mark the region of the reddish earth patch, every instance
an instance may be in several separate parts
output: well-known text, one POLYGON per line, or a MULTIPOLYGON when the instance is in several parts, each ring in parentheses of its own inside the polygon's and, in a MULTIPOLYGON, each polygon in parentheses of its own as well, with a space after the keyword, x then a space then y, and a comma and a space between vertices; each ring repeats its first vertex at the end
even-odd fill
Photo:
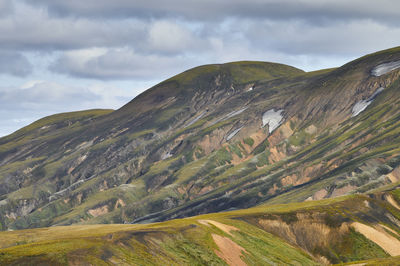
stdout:
POLYGON ((396 167, 393 171, 388 174, 387 175, 387 176, 390 180, 392 183, 396 183, 396 182, 400 181, 400 167, 396 167))
POLYGON ((298 177, 294 174, 292 175, 290 175, 285 177, 281 179, 281 184, 284 186, 292 185, 296 182, 297 178, 298 177))
POLYGON ((125 207, 126 206, 125 202, 121 199, 120 200, 119 198, 115 204, 114 208, 117 209, 115 208, 125 207))
POLYGON ((241 259, 242 252, 246 252, 246 250, 230 239, 216 234, 212 234, 213 239, 214 241, 217 245, 219 249, 220 250, 215 250, 216 255, 218 256, 225 261, 228 265, 240 266, 244 266, 247 264, 241 259))
POLYGON ((287 157, 285 153, 278 150, 276 146, 275 146, 268 151, 270 151, 270 155, 269 159, 270 163, 273 163, 278 162, 287 157))
POLYGON ((226 130, 218 129, 214 130, 211 134, 204 136, 202 140, 201 140, 197 143, 200 148, 204 151, 205 155, 209 154, 213 151, 217 149, 221 146, 221 143, 225 137, 227 133, 226 130))
POLYGON ((98 208, 88 210, 88 212, 91 216, 95 217, 103 215, 109 212, 108 206, 106 205, 103 206, 98 208))
POLYGON ((328 193, 325 189, 322 189, 318 191, 313 195, 312 199, 315 200, 320 200, 324 198, 328 193))
POLYGON ((331 195, 332 198, 335 197, 341 196, 346 194, 356 189, 357 187, 349 185, 338 189, 335 189, 331 195))

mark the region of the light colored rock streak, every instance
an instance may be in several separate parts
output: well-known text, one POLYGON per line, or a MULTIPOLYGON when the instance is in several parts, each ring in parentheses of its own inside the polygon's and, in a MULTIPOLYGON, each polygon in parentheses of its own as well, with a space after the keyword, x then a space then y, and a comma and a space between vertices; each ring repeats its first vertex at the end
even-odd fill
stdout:
POLYGON ((240 114, 245 111, 248 107, 245 107, 237 111, 232 111, 234 112, 229 113, 225 116, 223 120, 228 119, 232 117, 240 114))
POLYGON ((227 142, 228 141, 234 137, 243 127, 243 126, 235 130, 227 136, 226 140, 227 138, 227 142))
POLYGON ((200 115, 196 117, 192 120, 186 125, 183 127, 185 128, 190 126, 195 123, 200 119, 206 114, 206 111, 203 111, 200 115))
POLYGON ((236 111, 231 112, 213 122, 211 125, 213 125, 217 123, 233 117, 240 114, 245 111, 248 107, 245 107, 241 109, 236 111))

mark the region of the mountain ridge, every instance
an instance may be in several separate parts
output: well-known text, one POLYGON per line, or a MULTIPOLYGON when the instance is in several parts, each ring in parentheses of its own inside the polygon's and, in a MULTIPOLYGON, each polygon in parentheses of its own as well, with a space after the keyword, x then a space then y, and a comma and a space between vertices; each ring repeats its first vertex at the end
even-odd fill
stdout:
POLYGON ((111 112, 105 111, 61 124, 51 123, 43 130, 35 128, 18 136, 14 133, 0 140, 0 204, 1 226, 2 230, 73 224, 157 221, 237 208, 244 208, 270 201, 294 202, 368 191, 368 187, 381 186, 399 180, 398 168, 397 132, 399 72, 397 68, 380 76, 373 76, 371 71, 379 65, 400 60, 400 47, 362 57, 336 69, 307 72, 281 64, 248 61, 216 65, 207 65, 188 70, 154 86, 119 109, 111 112), (357 102, 363 104, 380 88, 386 88, 370 101, 365 110, 354 116, 353 108, 357 102), (272 120, 277 126, 272 127, 272 120))

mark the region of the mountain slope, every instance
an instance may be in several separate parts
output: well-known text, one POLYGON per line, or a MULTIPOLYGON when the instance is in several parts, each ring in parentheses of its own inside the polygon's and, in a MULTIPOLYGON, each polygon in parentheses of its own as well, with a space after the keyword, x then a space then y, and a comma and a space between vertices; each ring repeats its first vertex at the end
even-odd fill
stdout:
POLYGON ((278 64, 258 62, 242 62, 198 67, 180 74, 157 85, 140 95, 119 110, 88 119, 83 115, 59 130, 53 120, 40 126, 47 130, 38 134, 35 128, 0 139, 0 212, 2 229, 20 229, 54 225, 143 222, 157 221, 237 208, 247 208, 264 202, 277 203, 313 200, 367 191, 400 180, 399 125, 399 70, 391 66, 400 59, 400 47, 362 57, 339 68, 306 73, 293 67, 278 64))
POLYGON ((361 261, 367 265, 387 263, 397 264, 400 259, 400 208, 400 190, 391 188, 367 196, 361 195, 348 196, 319 201, 313 201, 284 205, 266 205, 238 211, 210 214, 160 223, 141 225, 94 225, 44 228, 0 233, 0 264, 4 265, 39 264, 43 265, 78 264, 106 265, 111 264, 157 265, 161 264, 178 265, 246 265, 284 264, 289 265, 315 265, 361 261))

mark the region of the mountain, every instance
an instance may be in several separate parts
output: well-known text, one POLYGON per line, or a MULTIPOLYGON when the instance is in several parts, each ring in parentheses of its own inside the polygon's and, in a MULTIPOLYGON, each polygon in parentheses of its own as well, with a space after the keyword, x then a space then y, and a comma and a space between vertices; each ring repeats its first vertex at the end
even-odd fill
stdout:
POLYGON ((0 140, 0 226, 2 230, 11 230, 53 226, 116 223, 147 223, 208 213, 247 208, 258 205, 300 202, 364 193, 383 186, 398 183, 400 179, 400 82, 400 47, 364 56, 339 68, 308 72, 282 64, 247 61, 197 67, 173 77, 149 89, 118 110, 92 110, 54 115, 40 120, 0 140))
POLYGON ((0 265, 143 265, 309 265, 319 265, 352 262, 352 265, 398 265, 400 261, 400 205, 400 190, 391 186, 367 195, 352 195, 331 199, 279 205, 262 205, 248 209, 210 214, 152 224, 118 225, 84 225, 62 226, 6 232, 0 232, 0 265))

